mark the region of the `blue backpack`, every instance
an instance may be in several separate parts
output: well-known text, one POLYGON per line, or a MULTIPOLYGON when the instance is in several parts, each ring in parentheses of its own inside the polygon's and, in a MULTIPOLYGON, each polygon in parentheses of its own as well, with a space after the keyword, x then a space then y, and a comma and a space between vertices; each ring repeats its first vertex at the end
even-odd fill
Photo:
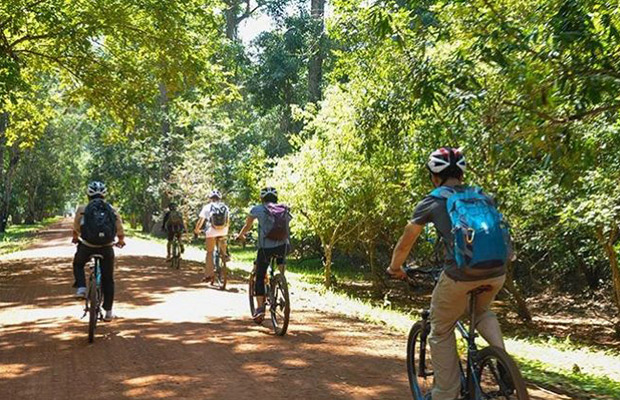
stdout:
POLYGON ((509 257, 510 251, 510 237, 508 226, 490 198, 482 192, 480 187, 468 187, 462 191, 456 191, 452 188, 443 186, 432 191, 430 196, 446 199, 447 211, 451 221, 454 240, 454 254, 456 262, 459 268, 472 268, 481 269, 498 267, 505 264, 509 257))

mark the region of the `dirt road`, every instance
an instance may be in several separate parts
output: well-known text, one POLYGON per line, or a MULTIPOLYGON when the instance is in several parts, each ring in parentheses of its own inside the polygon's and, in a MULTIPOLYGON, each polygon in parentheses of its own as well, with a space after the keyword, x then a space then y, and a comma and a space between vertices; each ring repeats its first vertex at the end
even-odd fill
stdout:
MULTIPOLYGON (((112 323, 100 323, 94 344, 87 344, 87 319, 81 319, 83 304, 73 299, 71 258, 75 249, 69 244, 70 233, 67 222, 63 222, 42 233, 39 241, 26 251, 0 258, 0 398, 5 399, 232 399, 263 398, 280 399, 410 399, 404 362, 406 338, 376 326, 356 320, 296 307, 294 293, 291 324, 285 337, 274 337, 267 324, 259 327, 250 321, 245 282, 233 281, 225 293, 200 284, 200 263, 187 264, 179 271, 169 270, 163 259, 163 247, 146 241, 130 240, 126 248, 117 252, 115 313, 120 317, 112 323)), ((563 399, 567 398, 535 391, 536 399, 563 399)))

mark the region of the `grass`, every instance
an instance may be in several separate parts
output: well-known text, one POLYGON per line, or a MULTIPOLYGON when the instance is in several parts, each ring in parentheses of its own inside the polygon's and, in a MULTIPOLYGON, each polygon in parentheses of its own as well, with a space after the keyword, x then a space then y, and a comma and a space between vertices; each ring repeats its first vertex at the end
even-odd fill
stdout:
POLYGON ((62 217, 50 217, 52 218, 47 218, 40 222, 30 225, 12 225, 7 228, 6 232, 0 234, 0 255, 11 253, 23 250, 26 247, 34 240, 34 234, 39 230, 55 222, 59 221, 62 217))
MULTIPOLYGON (((525 338, 506 338, 506 348, 516 359, 525 378, 529 381, 560 393, 566 393, 573 399, 620 399, 620 352, 607 352, 565 340, 550 339, 544 340, 533 336, 525 338)), ((309 299, 316 309, 357 318, 376 324, 380 324, 393 331, 402 332, 404 338, 414 321, 418 319, 419 308, 428 305, 428 298, 418 299, 416 303, 392 304, 387 297, 380 299, 370 297, 366 292, 361 296, 357 291, 345 289, 349 283, 364 284, 368 288, 368 282, 364 282, 364 274, 337 263, 333 267, 336 280, 345 284, 330 290, 325 289, 321 284, 323 277, 322 267, 318 259, 299 261, 290 258, 287 262, 287 277, 299 295, 309 299)), ((257 252, 250 245, 245 249, 234 245, 229 247, 235 264, 249 270, 257 252)), ((153 241, 153 236, 137 233, 136 236, 153 241)), ((201 239, 190 245, 203 249, 203 243, 201 239)), ((159 242, 165 242, 165 238, 155 238, 159 242)))

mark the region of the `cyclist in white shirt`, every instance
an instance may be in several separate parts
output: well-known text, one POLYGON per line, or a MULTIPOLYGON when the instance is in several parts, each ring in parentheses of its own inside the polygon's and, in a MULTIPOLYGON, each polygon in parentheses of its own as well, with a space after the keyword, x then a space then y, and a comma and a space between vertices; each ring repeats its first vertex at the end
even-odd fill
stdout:
POLYGON ((203 207, 199 215, 199 219, 195 227, 194 234, 199 235, 204 224, 206 240, 205 245, 206 249, 205 274, 203 281, 212 283, 214 279, 213 253, 215 248, 217 238, 219 238, 221 254, 228 259, 227 246, 226 238, 228 234, 229 226, 229 209, 221 200, 221 193, 217 190, 213 190, 209 196, 209 203, 203 207))

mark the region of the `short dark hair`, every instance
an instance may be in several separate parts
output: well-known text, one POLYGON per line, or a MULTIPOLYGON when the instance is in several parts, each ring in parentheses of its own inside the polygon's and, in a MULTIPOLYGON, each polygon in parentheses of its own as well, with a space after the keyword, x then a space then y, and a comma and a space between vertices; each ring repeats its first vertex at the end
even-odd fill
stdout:
POLYGON ((271 193, 270 193, 266 195, 262 198, 263 203, 276 203, 278 200, 277 196, 271 193))
POLYGON ((447 180, 451 178, 455 178, 461 180, 462 180, 464 175, 463 171, 457 166, 455 165, 448 168, 447 168, 439 173, 434 175, 439 177, 441 180, 445 182, 447 180))
POLYGON ((89 201, 96 199, 104 199, 104 196, 100 194, 96 194, 92 196, 88 196, 89 201))

